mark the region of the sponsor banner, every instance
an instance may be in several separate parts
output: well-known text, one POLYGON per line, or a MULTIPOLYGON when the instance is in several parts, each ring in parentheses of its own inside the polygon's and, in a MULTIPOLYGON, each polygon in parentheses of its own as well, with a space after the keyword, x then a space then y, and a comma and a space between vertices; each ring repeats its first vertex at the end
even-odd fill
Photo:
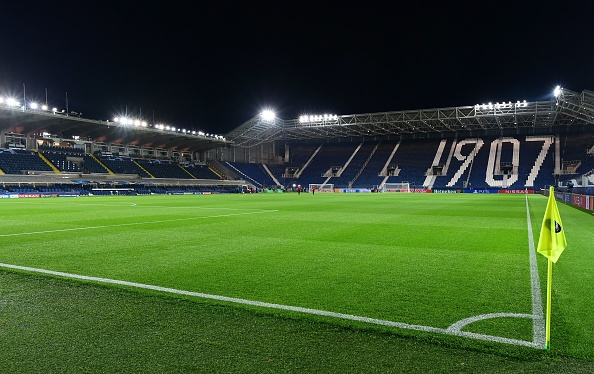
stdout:
POLYGON ((415 193, 431 193, 431 190, 422 188, 412 188, 408 191, 405 189, 387 189, 382 192, 400 192, 404 193, 408 192, 415 193))
POLYGON ((572 199, 571 203, 576 206, 578 206, 582 208, 586 208, 586 196, 577 194, 572 194, 572 199))
POLYGON ((52 197, 63 197, 61 198, 68 197, 76 197, 80 196, 79 194, 75 193, 58 193, 60 194, 55 195, 57 194, 52 195, 52 197))
POLYGON ((568 193, 562 193, 563 197, 562 198, 565 203, 571 203, 572 199, 572 194, 568 193))
POLYGON ((19 193, 18 196, 18 198, 40 198, 41 196, 41 194, 37 193, 19 193))
POLYGON ((504 190, 499 190, 499 193, 506 194, 533 194, 535 193, 534 190, 524 189, 519 189, 511 190, 508 189, 504 190))
POLYGON ((499 190, 464 190, 464 193, 482 194, 498 194, 499 192, 499 190))
POLYGON ((338 192, 343 193, 370 193, 371 191, 371 189, 338 189, 338 192))
POLYGON ((590 196, 589 199, 589 208, 587 209, 592 210, 594 211, 594 196, 590 196))
POLYGON ((0 194, 0 199, 5 198, 11 198, 11 195, 9 194, 0 194))
POLYGON ((449 190, 435 189, 431 191, 433 192, 431 193, 462 193, 462 191, 460 190, 449 190))

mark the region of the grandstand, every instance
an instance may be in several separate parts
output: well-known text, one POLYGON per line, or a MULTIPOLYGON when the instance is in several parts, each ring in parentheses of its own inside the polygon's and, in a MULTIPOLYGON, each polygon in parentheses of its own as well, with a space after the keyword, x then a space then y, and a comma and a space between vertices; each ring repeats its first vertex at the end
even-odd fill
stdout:
POLYGON ((592 126, 594 119, 594 92, 585 90, 581 94, 560 88, 550 100, 534 102, 518 101, 449 108, 335 116, 311 115, 295 120, 265 120, 256 116, 225 136, 234 144, 232 151, 220 153, 237 161, 239 173, 249 177, 256 164, 263 165, 274 163, 281 166, 272 168, 274 177, 284 185, 298 184, 302 185, 330 183, 339 188, 351 189, 380 187, 385 183, 408 182, 414 189, 541 189, 550 185, 563 185, 570 179, 578 185, 591 183, 594 166, 594 143, 592 126), (246 160, 238 160, 247 154, 246 160))
POLYGON ((380 189, 386 183, 409 183, 412 190, 451 189, 540 189, 573 181, 577 187, 592 184, 594 169, 594 92, 585 90, 581 94, 563 89, 549 100, 533 102, 521 101, 437 109, 349 115, 311 115, 292 120, 252 118, 224 136, 196 133, 130 119, 99 121, 70 116, 58 111, 46 111, 20 106, 0 105, 0 180, 3 185, 33 188, 33 184, 79 184, 90 194, 94 183, 127 184, 138 194, 172 191, 170 187, 147 189, 144 182, 151 181, 160 185, 185 186, 177 191, 198 191, 193 187, 218 186, 211 191, 237 190, 242 186, 260 190, 269 189, 279 190, 292 185, 330 184, 339 189, 380 189))

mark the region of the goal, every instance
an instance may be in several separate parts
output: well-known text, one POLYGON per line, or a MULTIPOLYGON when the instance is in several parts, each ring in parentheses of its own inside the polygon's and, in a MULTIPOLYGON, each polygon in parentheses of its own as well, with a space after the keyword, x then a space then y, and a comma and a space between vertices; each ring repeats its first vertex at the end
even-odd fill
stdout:
POLYGON ((410 186, 408 182, 402 182, 400 183, 386 183, 383 185, 382 192, 410 192, 410 186))
POLYGON ((328 183, 324 184, 309 184, 309 190, 311 193, 313 187, 315 190, 317 192, 334 192, 334 184, 328 183))

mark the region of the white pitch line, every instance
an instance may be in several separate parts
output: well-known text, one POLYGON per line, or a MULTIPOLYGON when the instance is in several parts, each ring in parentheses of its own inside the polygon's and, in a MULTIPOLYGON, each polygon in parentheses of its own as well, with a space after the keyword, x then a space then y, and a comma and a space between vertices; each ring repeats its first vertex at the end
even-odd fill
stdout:
POLYGON ((18 233, 4 234, 0 234, 0 237, 9 237, 29 235, 43 234, 59 232, 79 231, 88 230, 108 228, 150 224, 174 222, 214 218, 238 216, 267 213, 276 212, 279 210, 262 210, 262 211, 235 213, 205 216, 182 218, 166 220, 162 220, 139 222, 134 222, 118 224, 92 226, 71 228, 39 231, 18 233))
POLYGON ((74 205, 81 206, 95 206, 118 207, 126 207, 147 208, 155 208, 178 209, 183 209, 206 210, 216 210, 239 211, 261 211, 261 210, 246 208, 228 208, 214 207, 192 206, 171 206, 149 205, 138 205, 135 203, 130 203, 125 205, 107 204, 100 204, 84 203, 74 205))
MULTIPOLYGON (((354 315, 301 307, 256 301, 238 298, 216 295, 176 289, 152 285, 105 278, 81 275, 23 266, 0 263, 0 267, 30 272, 40 273, 67 278, 118 285, 151 290, 226 302, 302 313, 329 317, 390 327, 456 336, 488 341, 535 348, 541 348, 532 342, 462 331, 455 324, 446 329, 427 326, 410 324, 354 315)), ((492 315, 499 317, 499 314, 507 317, 512 316, 517 317, 518 315, 507 313, 498 313, 492 315)))
POLYGON ((526 206, 527 218, 528 236, 529 248, 530 270, 531 280, 532 302, 532 313, 534 316, 533 323, 534 343, 540 348, 544 348, 546 344, 546 332, 545 319, 542 301, 542 297, 536 256, 536 252, 529 208, 528 201, 528 194, 526 194, 526 206))

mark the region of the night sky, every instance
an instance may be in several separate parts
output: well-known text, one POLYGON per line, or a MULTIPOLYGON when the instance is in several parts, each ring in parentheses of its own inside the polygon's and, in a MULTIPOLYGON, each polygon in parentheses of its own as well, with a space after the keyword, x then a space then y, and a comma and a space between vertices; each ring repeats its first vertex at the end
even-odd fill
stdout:
POLYGON ((352 114, 471 105, 489 101, 546 100, 557 83, 573 91, 594 90, 594 5, 591 1, 487 2, 446 2, 436 7, 433 2, 417 1, 412 5, 381 6, 359 1, 352 5, 321 5, 317 2, 161 1, 32 1, 21 0, 2 3, 0 11, 0 90, 3 95, 13 95, 22 100, 24 83, 27 100, 45 101, 46 89, 49 105, 66 109, 66 92, 70 111, 81 112, 85 118, 105 120, 124 113, 185 128, 223 134, 240 125, 267 107, 273 108, 281 119, 293 119, 302 114, 352 114))

